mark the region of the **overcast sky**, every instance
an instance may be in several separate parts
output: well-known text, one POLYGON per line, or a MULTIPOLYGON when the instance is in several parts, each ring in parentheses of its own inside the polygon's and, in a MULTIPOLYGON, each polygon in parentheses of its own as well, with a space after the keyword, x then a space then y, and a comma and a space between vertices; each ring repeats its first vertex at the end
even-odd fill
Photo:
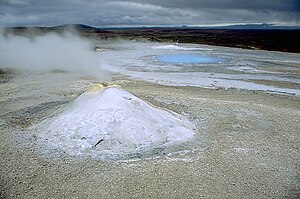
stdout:
POLYGON ((210 25, 250 23, 271 23, 277 25, 285 25, 300 26, 300 0, 130 0, 119 1, 111 0, 14 0, 0 0, 0 26, 4 27, 11 26, 49 26, 65 24, 76 24, 80 23, 97 27, 106 26, 135 26, 152 25, 156 26, 163 25, 210 25))

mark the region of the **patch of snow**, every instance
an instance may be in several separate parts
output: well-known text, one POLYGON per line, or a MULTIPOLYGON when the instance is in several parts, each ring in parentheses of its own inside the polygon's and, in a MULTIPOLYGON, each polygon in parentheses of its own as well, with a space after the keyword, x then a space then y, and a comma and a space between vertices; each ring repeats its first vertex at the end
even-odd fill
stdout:
POLYGON ((155 46, 150 49, 157 50, 192 50, 190 51, 197 50, 202 50, 209 51, 213 49, 204 48, 196 47, 198 48, 192 47, 183 47, 175 45, 169 44, 171 45, 165 45, 155 46))
POLYGON ((236 71, 251 73, 265 73, 266 71, 259 70, 251 67, 249 66, 236 66, 232 67, 228 67, 228 69, 236 71))
MULTIPOLYGON (((127 74, 138 79, 144 80, 158 84, 170 86, 191 86, 207 88, 216 88, 220 87, 228 89, 229 88, 266 91, 271 93, 286 94, 290 94, 300 96, 300 90, 298 89, 282 88, 250 82, 243 81, 246 80, 251 80, 249 77, 240 75, 230 75, 216 74, 212 76, 208 73, 176 73, 161 73, 157 72, 149 73, 127 72, 127 74)), ((258 80, 262 78, 257 77, 258 80)))

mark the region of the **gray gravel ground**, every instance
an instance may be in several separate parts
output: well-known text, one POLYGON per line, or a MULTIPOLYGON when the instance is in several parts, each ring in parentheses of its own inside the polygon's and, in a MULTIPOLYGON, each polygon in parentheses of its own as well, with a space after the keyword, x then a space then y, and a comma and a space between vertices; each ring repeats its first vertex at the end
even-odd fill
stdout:
POLYGON ((193 152, 187 152, 181 151, 178 155, 170 156, 161 155, 154 158, 142 159, 132 159, 115 162, 107 162, 94 159, 84 159, 73 158, 63 154, 55 157, 42 154, 39 150, 36 139, 36 132, 29 132, 31 126, 62 111, 71 101, 92 85, 93 81, 89 79, 77 78, 66 78, 64 74, 37 74, 18 77, 0 83, 0 149, 1 157, 0 166, 1 182, 0 193, 2 198, 300 198, 300 101, 299 97, 271 94, 262 92, 237 90, 231 89, 227 90, 221 89, 213 90, 191 87, 168 87, 145 82, 132 80, 120 75, 115 75, 112 82, 121 86, 126 90, 155 106, 186 114, 197 128, 197 136, 203 139, 201 150, 193 152))

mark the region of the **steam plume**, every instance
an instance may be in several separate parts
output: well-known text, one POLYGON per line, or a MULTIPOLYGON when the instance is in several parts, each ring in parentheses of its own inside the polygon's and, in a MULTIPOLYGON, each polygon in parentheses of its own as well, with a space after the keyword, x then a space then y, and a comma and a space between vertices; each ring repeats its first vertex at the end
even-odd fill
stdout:
POLYGON ((55 33, 50 33, 42 35, 30 35, 30 37, 13 35, 11 34, 6 34, 2 31, 0 34, 0 68, 9 69, 18 69, 30 71, 45 71, 60 70, 83 75, 94 76, 99 81, 110 81, 110 76, 107 71, 101 69, 99 55, 93 51, 93 47, 92 42, 86 39, 82 38, 75 34, 70 32, 65 32, 61 34, 55 33))

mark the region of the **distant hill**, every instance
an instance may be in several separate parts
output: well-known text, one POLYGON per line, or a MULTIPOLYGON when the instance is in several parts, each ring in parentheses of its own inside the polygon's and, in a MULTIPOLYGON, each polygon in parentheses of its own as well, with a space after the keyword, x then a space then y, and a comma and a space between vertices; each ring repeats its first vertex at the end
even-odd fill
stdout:
POLYGON ((240 25, 234 25, 218 27, 217 29, 226 29, 243 30, 293 30, 300 29, 300 27, 294 26, 277 26, 273 24, 244 24, 240 25))
POLYGON ((64 29, 71 28, 80 29, 78 30, 83 29, 85 30, 90 29, 99 29, 91 26, 90 26, 82 24, 63 24, 65 25, 54 26, 50 28, 60 29, 64 29))
POLYGON ((94 27, 82 24, 67 24, 63 25, 55 26, 51 27, 51 29, 58 30, 65 30, 72 29, 70 30, 74 29, 80 32, 95 33, 109 33, 109 31, 94 27))
MULTIPOLYGON (((120 27, 96 27, 90 26, 83 24, 66 24, 48 27, 38 26, 40 27, 32 27, 33 28, 47 30, 55 29, 56 30, 70 29, 83 30, 91 30, 97 31, 102 30, 100 31, 109 30, 133 30, 154 29, 190 29, 211 30, 300 30, 300 26, 279 26, 272 24, 265 23, 261 24, 240 24, 236 25, 220 26, 191 26, 187 25, 177 26, 142 26, 120 27)), ((6 29, 20 29, 18 30, 31 28, 31 27, 11 27, 6 29)))
POLYGON ((85 25, 83 24, 63 24, 65 25, 61 25, 49 27, 37 26, 39 27, 14 27, 4 28, 9 32, 19 33, 26 32, 27 30, 34 29, 36 33, 37 30, 38 31, 43 33, 44 32, 54 31, 55 32, 61 32, 65 30, 76 30, 80 32, 89 33, 99 33, 97 34, 105 33, 109 33, 109 31, 94 27, 85 25))
POLYGON ((273 24, 263 23, 261 24, 239 24, 235 25, 219 26, 208 26, 210 27, 202 26, 190 26, 184 25, 179 28, 183 29, 193 29, 212 30, 299 30, 300 28, 299 26, 278 26, 273 24))
POLYGON ((68 24, 50 27, 35 27, 32 32, 30 28, 24 27, 7 28, 6 33, 12 33, 20 35, 27 35, 31 36, 32 33, 39 34, 44 34, 50 32, 56 32, 61 33, 67 30, 71 31, 75 29, 80 36, 99 39, 115 39, 122 38, 132 40, 145 40, 167 42, 192 43, 199 44, 204 44, 224 46, 251 49, 258 49, 300 53, 300 45, 299 40, 300 28, 284 27, 275 26, 271 24, 253 24, 237 25, 218 27, 192 27, 188 26, 172 27, 128 27, 100 28, 89 26, 82 24, 68 24))
POLYGON ((134 30, 153 29, 193 29, 198 30, 196 29, 203 30, 300 30, 300 27, 296 26, 278 26, 273 24, 269 24, 263 23, 265 24, 241 24, 237 25, 217 26, 191 26, 187 25, 177 26, 139 26, 133 27, 135 26, 129 27, 105 27, 101 29, 105 30, 134 30))

